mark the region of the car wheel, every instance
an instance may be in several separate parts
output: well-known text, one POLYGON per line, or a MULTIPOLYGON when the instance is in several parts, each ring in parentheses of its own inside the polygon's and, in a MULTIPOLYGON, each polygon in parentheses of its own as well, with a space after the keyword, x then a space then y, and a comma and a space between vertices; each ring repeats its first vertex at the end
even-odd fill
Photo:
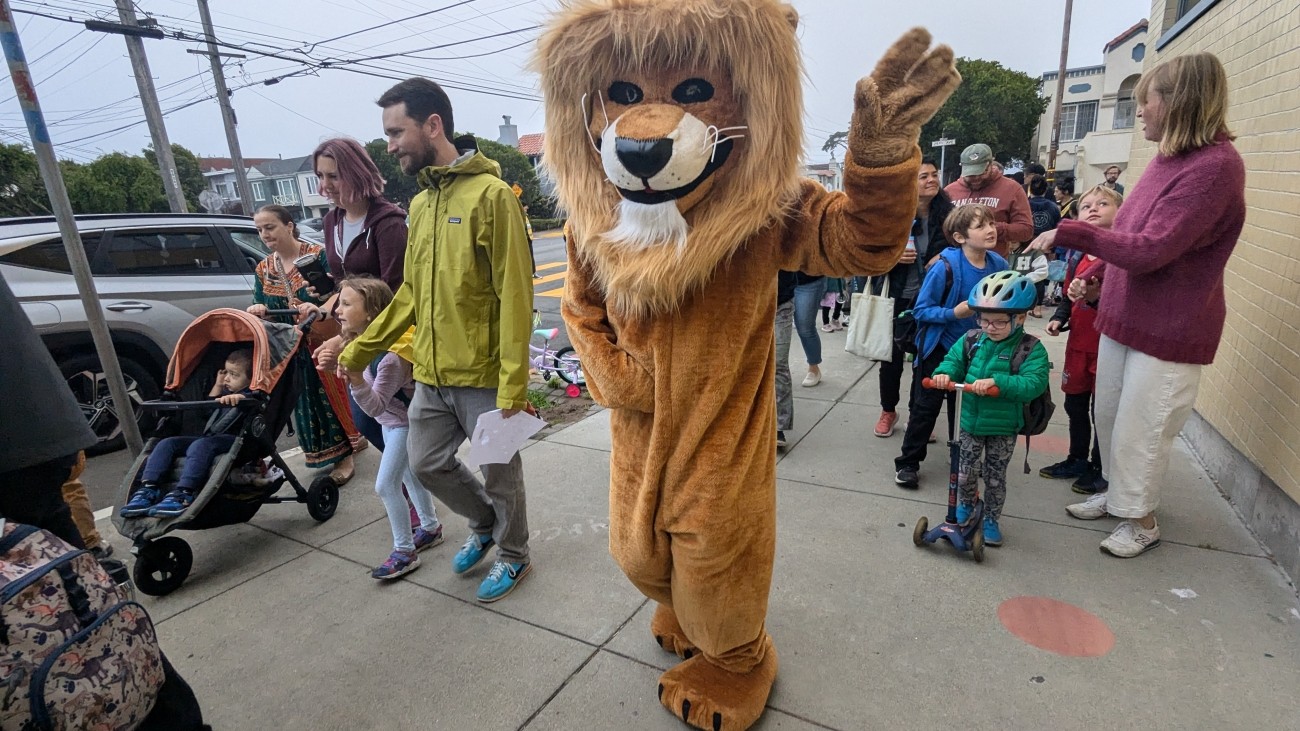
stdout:
MULTIPOLYGON (((96 445, 86 450, 89 455, 97 455, 122 449, 126 445, 118 415, 112 400, 106 376, 96 355, 83 354, 67 358, 60 363, 60 370, 98 441, 96 445)), ((158 383, 146 368, 129 358, 119 357, 128 394, 138 425, 144 413, 138 405, 145 401, 156 399, 160 392, 158 383)), ((141 423, 142 432, 147 431, 141 423)))

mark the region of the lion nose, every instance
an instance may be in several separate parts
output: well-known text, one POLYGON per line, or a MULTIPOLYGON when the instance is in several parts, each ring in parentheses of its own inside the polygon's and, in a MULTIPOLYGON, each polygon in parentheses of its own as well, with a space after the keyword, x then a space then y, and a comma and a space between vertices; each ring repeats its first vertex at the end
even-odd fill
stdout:
POLYGON ((672 156, 672 140, 667 138, 645 141, 620 137, 615 139, 615 150, 617 157, 629 172, 639 178, 649 179, 666 167, 672 156))

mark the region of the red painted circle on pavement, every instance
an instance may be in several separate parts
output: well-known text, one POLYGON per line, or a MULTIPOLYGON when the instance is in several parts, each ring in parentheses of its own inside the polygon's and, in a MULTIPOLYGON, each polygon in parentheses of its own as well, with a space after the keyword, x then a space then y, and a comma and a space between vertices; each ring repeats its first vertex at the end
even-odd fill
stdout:
POLYGON ((1106 655, 1114 646, 1115 638, 1108 626, 1094 614, 1073 605, 1047 597, 1021 596, 1005 600, 997 609, 998 619, 1010 632, 1030 645, 1061 655, 1075 657, 1098 657, 1106 655))

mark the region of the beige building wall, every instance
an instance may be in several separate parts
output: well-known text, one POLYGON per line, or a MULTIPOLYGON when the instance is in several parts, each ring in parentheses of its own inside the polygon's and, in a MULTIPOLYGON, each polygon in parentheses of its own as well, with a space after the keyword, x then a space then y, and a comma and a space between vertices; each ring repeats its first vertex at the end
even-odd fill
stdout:
MULTIPOLYGON (((1173 56, 1200 51, 1215 53, 1227 70, 1230 93, 1229 122, 1247 169, 1247 217, 1243 233, 1224 275, 1228 310, 1223 340, 1213 365, 1205 369, 1196 409, 1203 419, 1288 495, 1300 503, 1300 43, 1300 3, 1295 0, 1219 0, 1169 40, 1162 37, 1176 25, 1177 0, 1153 0, 1146 68, 1173 56)), ((1142 139, 1138 123, 1125 182, 1136 182, 1156 151, 1154 145, 1142 139)))

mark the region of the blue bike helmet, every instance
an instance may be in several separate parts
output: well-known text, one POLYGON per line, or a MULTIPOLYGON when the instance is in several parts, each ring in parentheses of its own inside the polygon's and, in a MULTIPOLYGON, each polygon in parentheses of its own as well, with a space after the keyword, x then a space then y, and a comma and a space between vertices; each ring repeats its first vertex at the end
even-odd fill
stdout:
POLYGON ((1012 271, 1002 271, 984 277, 972 290, 968 299, 968 306, 978 312, 998 312, 1012 314, 1025 313, 1034 307, 1037 301, 1037 291, 1032 281, 1025 276, 1012 271))

